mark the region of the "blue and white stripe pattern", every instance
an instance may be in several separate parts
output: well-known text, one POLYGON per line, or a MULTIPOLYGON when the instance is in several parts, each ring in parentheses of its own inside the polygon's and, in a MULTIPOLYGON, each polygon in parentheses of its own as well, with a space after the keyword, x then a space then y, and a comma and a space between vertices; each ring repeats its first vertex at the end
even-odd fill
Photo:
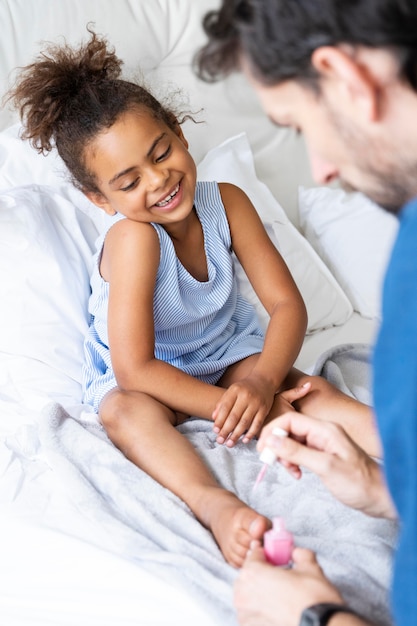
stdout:
MULTIPOLYGON (((176 255, 174 245, 162 225, 153 224, 159 236, 161 252, 154 297, 155 347, 155 357, 169 363, 193 376, 214 385, 230 365, 262 350, 263 337, 254 308, 239 295, 233 267, 230 230, 217 183, 213 182, 199 182, 196 187, 195 206, 203 230, 208 271, 208 280, 204 282, 197 281, 182 265, 176 255)), ((97 254, 91 281, 92 291, 89 307, 92 316, 90 328, 85 344, 85 365, 84 370, 85 402, 92 404, 96 411, 105 394, 117 385, 112 368, 108 346, 107 323, 108 284, 101 278, 98 268, 104 236, 97 254)))

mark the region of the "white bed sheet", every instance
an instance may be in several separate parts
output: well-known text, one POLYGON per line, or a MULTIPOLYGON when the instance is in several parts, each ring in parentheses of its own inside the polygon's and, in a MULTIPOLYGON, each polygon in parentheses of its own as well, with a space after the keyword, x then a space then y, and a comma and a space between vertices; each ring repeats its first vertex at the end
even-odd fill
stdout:
POLYGON ((193 624, 200 626, 216 626, 203 607, 199 606, 186 590, 175 587, 128 561, 68 535, 13 517, 3 515, 0 519, 0 623, 4 626, 159 626, 193 624))

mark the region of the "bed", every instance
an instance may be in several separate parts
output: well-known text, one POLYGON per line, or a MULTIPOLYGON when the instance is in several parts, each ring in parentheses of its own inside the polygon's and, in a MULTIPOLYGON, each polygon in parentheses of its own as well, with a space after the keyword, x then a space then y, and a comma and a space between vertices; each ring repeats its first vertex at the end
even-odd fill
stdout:
MULTIPOLYGON (((17 114, 4 105, 0 112, 0 543, 0 622, 6 626, 91 626, 164 625, 235 626, 232 590, 237 571, 226 564, 209 532, 197 522, 185 504, 127 461, 108 440, 91 409, 81 403, 82 344, 88 321, 89 272, 96 238, 105 224, 105 216, 68 183, 65 169, 56 154, 38 155, 21 137, 17 114)), ((107 37, 124 61, 125 77, 144 80, 159 98, 173 92, 182 109, 193 113, 197 123, 187 121, 183 127, 201 179, 233 182, 248 192, 269 234, 290 267, 306 303, 309 317, 307 334, 296 365, 307 372, 329 372, 354 395, 370 403, 368 360, 379 321, 380 293, 384 270, 397 227, 395 220, 358 193, 348 194, 337 188, 313 186, 303 141, 290 130, 273 128, 242 76, 236 75, 214 85, 201 83, 193 73, 191 59, 203 40, 201 17, 217 3, 212 0, 41 0, 0 0, 0 88, 3 95, 13 80, 15 68, 31 61, 44 41, 76 43, 86 38, 88 22, 107 37)), ((388 592, 396 529, 394 523, 368 518, 337 503, 310 473, 296 483, 278 466, 271 469, 255 494, 251 489, 260 465, 254 443, 229 450, 217 445, 209 423, 194 418, 181 427, 223 484, 267 516, 283 515, 298 544, 315 550, 324 569, 354 606, 381 625, 389 625, 388 592)), ((242 292, 255 304, 263 325, 268 319, 237 261, 236 271, 242 292)))

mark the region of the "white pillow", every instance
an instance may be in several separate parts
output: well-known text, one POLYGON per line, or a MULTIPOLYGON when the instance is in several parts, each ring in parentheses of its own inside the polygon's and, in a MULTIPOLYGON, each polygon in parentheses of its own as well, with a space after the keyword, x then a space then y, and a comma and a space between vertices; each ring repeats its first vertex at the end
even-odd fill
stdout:
POLYGON ((53 187, 62 196, 91 218, 100 232, 105 225, 107 220, 105 212, 90 202, 84 194, 72 185, 66 166, 54 149, 46 155, 40 154, 30 145, 29 141, 23 141, 20 137, 22 128, 20 124, 16 124, 0 133, 0 191, 31 184, 53 187))
POLYGON ((398 227, 398 220, 392 215, 382 209, 359 192, 349 193, 342 190, 323 187, 307 189, 301 187, 299 191, 299 200, 300 222, 303 232, 335 276, 356 310, 364 317, 376 319, 380 319, 380 304, 382 287, 385 271, 398 227))
POLYGON ((51 399, 73 403, 81 400, 81 372, 83 360, 83 341, 88 325, 87 305, 90 291, 89 282, 94 242, 98 234, 93 222, 55 189, 46 186, 28 185, 0 193, 0 350, 2 357, 0 363, 1 403, 11 400, 35 405, 39 408, 51 399))
MULTIPOLYGON (((308 313, 308 333, 312 333, 324 328, 344 324, 353 313, 352 305, 335 279, 309 243, 298 231, 289 219, 266 185, 259 181, 256 175, 252 153, 246 135, 243 133, 226 141, 214 149, 210 150, 198 166, 198 179, 232 183, 243 189, 249 197, 260 215, 270 237, 285 260, 305 301, 308 313)), ((236 260, 235 265, 241 292, 256 307, 262 326, 266 328, 269 318, 265 310, 259 301, 241 266, 236 260)))

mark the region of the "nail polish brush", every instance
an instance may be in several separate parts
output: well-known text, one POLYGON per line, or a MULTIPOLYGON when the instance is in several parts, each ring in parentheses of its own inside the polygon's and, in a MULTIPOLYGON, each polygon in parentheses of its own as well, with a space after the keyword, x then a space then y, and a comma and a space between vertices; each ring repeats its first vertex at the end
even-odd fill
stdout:
MULTIPOLYGON (((266 473, 267 469, 273 465, 277 458, 276 452, 270 447, 265 447, 261 453, 259 458, 263 465, 258 475, 255 483, 253 487, 253 492, 263 479, 266 473)), ((288 437, 288 432, 282 428, 276 427, 272 429, 272 434, 278 437, 288 437)))

